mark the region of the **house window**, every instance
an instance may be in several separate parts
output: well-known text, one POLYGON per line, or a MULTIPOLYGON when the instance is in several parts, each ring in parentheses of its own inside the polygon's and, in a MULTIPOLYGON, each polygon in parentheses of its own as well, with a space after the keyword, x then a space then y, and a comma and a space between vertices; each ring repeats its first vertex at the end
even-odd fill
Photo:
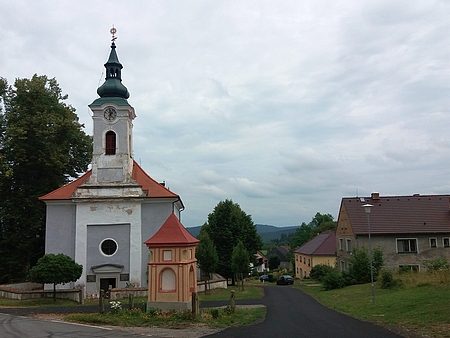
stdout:
POLYGON ((308 266, 312 265, 310 263, 310 261, 312 260, 308 259, 308 266))
POLYGON ((343 251, 344 241, 343 237, 342 239, 341 237, 339 240, 339 250, 342 251, 343 251))
POLYGON ((450 247, 450 238, 446 237, 444 238, 443 239, 443 247, 447 248, 450 247))
POLYGON ((340 264, 341 272, 344 271, 345 271, 345 261, 340 261, 340 264))
POLYGON ((163 253, 163 260, 166 261, 171 261, 172 259, 172 251, 170 250, 164 250, 163 253))
POLYGON ((302 256, 300 256, 300 262, 302 262, 302 256))
POLYGON ((417 253, 417 239, 397 239, 397 252, 400 253, 417 253))
POLYGON ((432 248, 438 247, 437 246, 437 238, 429 238, 430 246, 432 248))
POLYGON ((106 141, 105 154, 108 155, 115 155, 116 151, 116 134, 112 131, 108 131, 106 134, 106 141))
POLYGON ((346 242, 346 246, 347 252, 351 252, 352 250, 352 246, 351 239, 347 239, 346 242))
POLYGON ((419 265, 414 265, 414 264, 412 265, 399 265, 399 271, 402 272, 410 272, 408 271, 414 272, 418 272, 419 270, 419 265))

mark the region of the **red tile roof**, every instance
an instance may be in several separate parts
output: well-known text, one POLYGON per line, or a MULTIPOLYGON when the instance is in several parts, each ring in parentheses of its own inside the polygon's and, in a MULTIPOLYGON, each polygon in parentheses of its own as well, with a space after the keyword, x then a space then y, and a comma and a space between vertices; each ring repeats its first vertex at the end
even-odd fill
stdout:
POLYGON ((341 204, 341 209, 345 206, 349 222, 353 230, 354 234, 368 234, 368 221, 367 216, 363 207, 364 204, 371 204, 370 223, 371 234, 433 233, 450 232, 450 195, 415 195, 413 196, 380 196, 379 198, 363 197, 343 198, 341 204))
MULTIPOLYGON (((178 195, 172 192, 159 183, 152 179, 134 160, 133 167, 132 176, 145 192, 147 192, 147 197, 152 198, 156 198, 179 197, 178 195)), ((81 185, 91 176, 91 170, 90 170, 77 179, 39 198, 41 200, 70 200, 77 189, 81 185)))
POLYGON ((143 243, 150 247, 160 246, 171 246, 183 244, 195 244, 199 242, 199 240, 191 235, 185 228, 174 214, 172 213, 164 223, 160 229, 156 233, 156 234, 143 243))
POLYGON ((312 239, 308 242, 299 247, 294 253, 298 253, 308 255, 319 255, 334 256, 336 253, 336 238, 334 232, 324 232, 319 234, 312 239))

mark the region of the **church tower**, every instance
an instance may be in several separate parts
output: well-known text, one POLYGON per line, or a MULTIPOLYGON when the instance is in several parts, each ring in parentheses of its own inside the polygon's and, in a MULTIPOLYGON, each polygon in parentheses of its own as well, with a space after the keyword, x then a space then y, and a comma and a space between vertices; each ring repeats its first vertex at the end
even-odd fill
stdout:
POLYGON ((141 196, 143 192, 132 177, 133 165, 132 133, 133 121, 136 116, 134 109, 127 101, 130 95, 127 89, 122 83, 121 72, 123 67, 119 60, 117 55, 114 35, 116 31, 114 28, 110 30, 113 35, 110 54, 108 60, 104 65, 106 76, 105 82, 97 90, 98 98, 88 105, 93 113, 93 142, 92 173, 89 179, 78 192, 78 197, 85 197, 95 195, 102 197, 115 196, 141 196))

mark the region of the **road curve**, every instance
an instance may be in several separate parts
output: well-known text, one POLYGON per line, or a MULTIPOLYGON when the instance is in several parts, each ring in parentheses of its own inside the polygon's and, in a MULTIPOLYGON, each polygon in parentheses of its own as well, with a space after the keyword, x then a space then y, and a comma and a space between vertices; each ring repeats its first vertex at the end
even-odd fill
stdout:
POLYGON ((37 338, 117 338, 133 337, 136 338, 141 336, 126 332, 100 327, 48 320, 39 320, 28 317, 0 313, 0 338, 26 338, 30 337, 37 338))
POLYGON ((305 293, 290 286, 265 286, 264 289, 265 294, 264 298, 260 299, 260 303, 266 305, 267 309, 267 315, 264 322, 252 325, 230 328, 206 337, 237 338, 259 337, 308 338, 398 338, 403 337, 380 326, 371 323, 358 320, 328 308, 322 305, 313 298, 305 293))

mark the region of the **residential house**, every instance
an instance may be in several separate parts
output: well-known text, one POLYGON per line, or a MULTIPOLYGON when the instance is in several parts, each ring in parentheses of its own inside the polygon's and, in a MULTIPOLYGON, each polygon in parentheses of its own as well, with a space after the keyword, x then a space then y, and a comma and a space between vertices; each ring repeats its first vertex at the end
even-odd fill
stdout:
POLYGON ((255 263, 250 263, 250 265, 252 269, 256 269, 257 272, 262 272, 266 271, 267 268, 268 270, 268 262, 266 257, 262 252, 258 251, 257 252, 254 256, 255 256, 255 263))
POLYGON ((302 278, 309 277, 312 268, 316 265, 323 264, 334 267, 336 262, 336 239, 334 231, 326 231, 319 234, 312 239, 295 250, 294 254, 295 258, 295 276, 298 278, 302 278))
POLYGON ((289 247, 282 246, 278 246, 276 247, 275 247, 266 254, 267 259, 270 260, 270 257, 274 255, 278 256, 280 259, 280 263, 279 268, 284 269, 291 270, 292 268, 292 264, 288 257, 289 257, 289 247))
POLYGON ((439 195, 381 196, 377 193, 372 193, 370 197, 350 197, 342 199, 340 208, 336 233, 337 258, 340 271, 347 271, 353 248, 378 248, 382 250, 386 266, 391 268, 406 267, 417 271, 424 268, 427 261, 441 257, 450 258, 450 195, 439 195), (370 214, 366 214, 364 204, 372 205, 370 214))

